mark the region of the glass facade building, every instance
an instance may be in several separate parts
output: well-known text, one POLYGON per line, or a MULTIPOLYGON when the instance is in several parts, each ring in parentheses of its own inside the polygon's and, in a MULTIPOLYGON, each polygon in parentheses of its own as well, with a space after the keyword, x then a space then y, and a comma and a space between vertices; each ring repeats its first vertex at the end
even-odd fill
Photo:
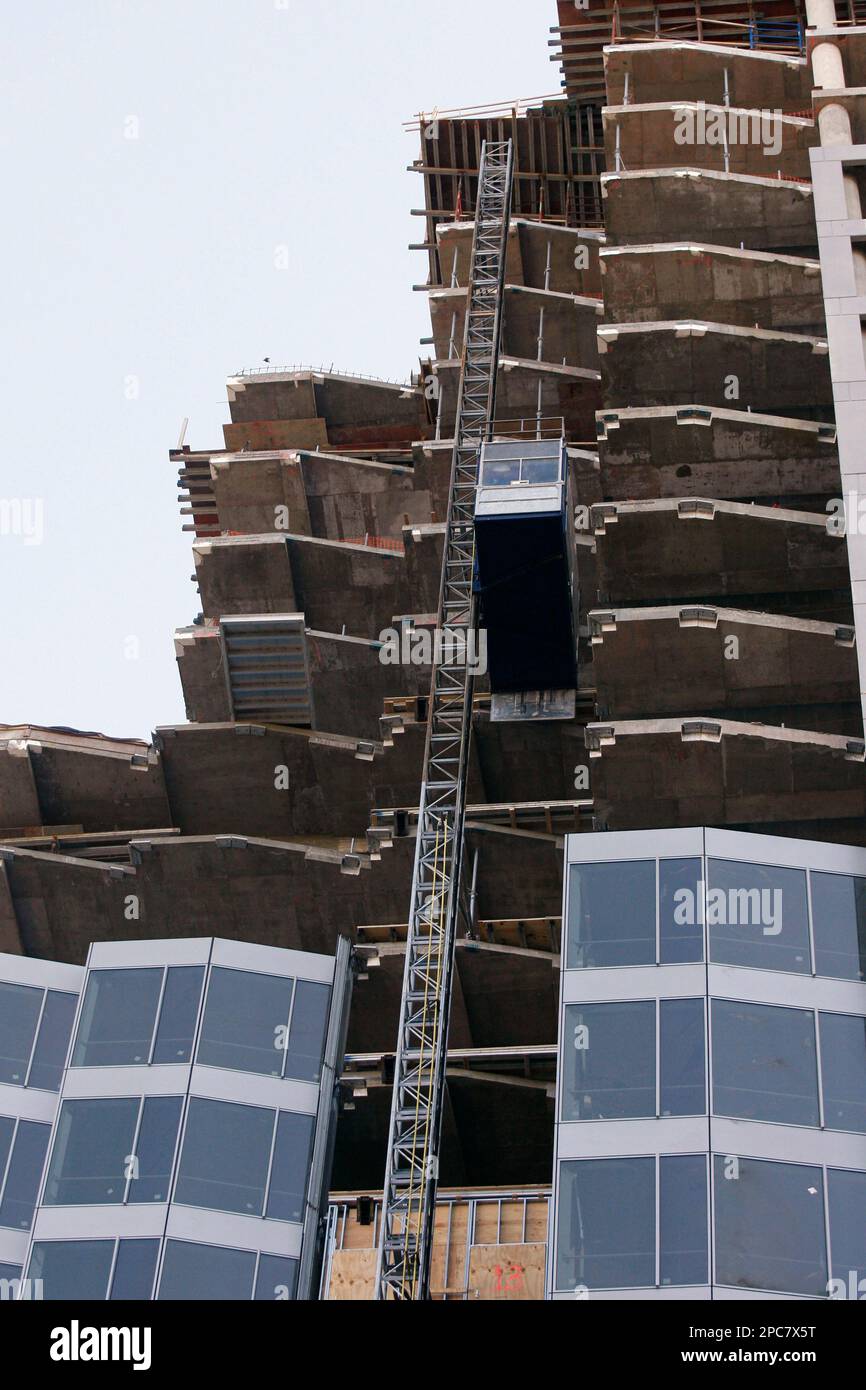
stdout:
POLYGON ((0 1222, 6 1197, 14 1237, 0 1237, 0 1278, 22 1278, 16 1296, 52 1299, 288 1299, 307 1296, 314 1280, 349 996, 349 944, 341 941, 336 958, 210 938, 93 944, 85 970, 3 957, 0 991, 16 991, 0 1025, 0 1064, 8 1075, 0 1094, 0 1222), (11 1115, 15 1085, 37 1097, 11 1115), (30 1186, 15 1177, 19 1151, 30 1186), (44 984, 24 984, 24 974, 44 984))
POLYGON ((561 984, 555 1168, 547 1284, 551 1298, 773 1299, 851 1297, 866 1286, 866 851, 858 848, 712 829, 584 834, 568 838, 561 984))
POLYGON ((83 967, 2 954, 0 958, 0 1297, 13 1296, 26 1261, 32 1224, 74 1020, 85 975, 83 967))

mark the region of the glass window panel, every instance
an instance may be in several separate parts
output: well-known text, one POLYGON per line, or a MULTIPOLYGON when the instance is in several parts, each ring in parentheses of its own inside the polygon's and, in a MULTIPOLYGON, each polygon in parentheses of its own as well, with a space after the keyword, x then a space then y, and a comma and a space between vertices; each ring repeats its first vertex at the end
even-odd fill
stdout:
POLYGON ((105 1301, 114 1252, 114 1240, 83 1240, 79 1241, 50 1241, 34 1243, 28 1273, 30 1280, 42 1279, 44 1300, 105 1301))
POLYGON ((700 858, 675 858, 659 860, 659 922, 660 962, 665 963, 685 963, 702 961, 704 957, 703 940, 703 897, 702 862, 700 858))
POLYGON ((110 1300, 149 1301, 152 1297, 154 1279, 160 1244, 159 1239, 120 1239, 111 1286, 110 1300))
POLYGON ((866 1172, 827 1169, 830 1236, 832 1256, 832 1278, 844 1281, 846 1298, 862 1300, 866 1290, 866 1172))
POLYGON ((659 1173, 660 1247, 660 1284, 676 1286, 708 1284, 707 1160, 704 1155, 661 1156, 659 1173))
POLYGON ((819 1122, 818 1090, 814 1019, 811 1011, 716 999, 712 1001, 713 1109, 715 1114, 772 1122, 817 1126, 819 1122))
POLYGON ((631 1118, 656 1115, 655 1055, 655 1001, 569 1005, 565 1010, 565 1038, 563 1052, 563 1120, 631 1118))
POLYGON ((548 458, 523 458, 521 465, 521 480, 532 485, 555 483, 560 480, 560 460, 556 456, 548 458))
POLYGON ((2 1193, 3 1183, 7 1162, 12 1143, 15 1127, 15 1121, 12 1117, 0 1116, 0 1193, 2 1193))
POLYGON ((708 882, 706 911, 711 960, 721 963, 797 973, 811 973, 805 871, 796 869, 711 859, 708 863, 708 882))
POLYGON ((218 967, 211 970, 197 1059, 201 1063, 225 1068, 281 1076, 293 985, 292 979, 218 967))
POLYGON ((705 1012, 703 999, 660 1000, 660 1111, 662 1115, 694 1115, 706 1113, 705 1072, 705 1012))
POLYGON ((715 1259, 717 1283, 734 1287, 826 1297, 827 1267, 821 1168, 718 1155, 714 1156, 715 1259))
POLYGON ((330 986, 299 980, 296 984, 295 998, 291 1021, 291 1030, 284 1074, 295 1079, 315 1082, 319 1081, 327 1026, 331 991, 330 986))
POLYGON ((483 485, 487 487, 505 486, 518 481, 520 473, 520 459, 516 458, 512 460, 489 458, 485 461, 483 473, 483 485))
POLYGON ((36 1031, 44 990, 16 984, 0 983, 0 1083, 24 1086, 36 1031))
POLYGON ((314 1129, 314 1117, 290 1112, 279 1112, 276 1138, 266 1214, 268 1218, 290 1221, 302 1221, 304 1202, 314 1129))
POLYGON ((568 1161, 560 1165, 556 1289, 571 1290, 581 1286, 591 1288, 646 1287, 655 1285, 655 1159, 649 1158, 568 1161))
POLYGON ((229 1300, 238 1301, 249 1300, 252 1294, 256 1259, 254 1252, 174 1240, 167 1240, 158 1296, 159 1300, 199 1300, 206 1301, 229 1300))
POLYGON ((567 933, 567 968, 582 968, 650 964, 656 961, 656 898, 655 861, 622 861, 613 863, 572 865, 570 870, 567 933))
POLYGON ((121 1203, 124 1198, 128 1160, 132 1155, 140 1103, 138 1098, 123 1098, 70 1100, 62 1102, 50 1163, 44 1200, 47 1205, 102 1204, 121 1203))
POLYGON ((274 1123, 274 1110, 197 1098, 191 1098, 174 1199, 185 1204, 261 1216, 263 1210, 274 1123))
POLYGON ((295 1298, 297 1289, 298 1261, 293 1259, 260 1254, 254 1297, 255 1301, 282 1301, 295 1298))
POLYGON ((6 1263, 0 1263, 0 1301, 14 1301, 18 1297, 21 1266, 6 1263))
POLYGON ((0 1205, 0 1226, 11 1227, 22 1230, 29 1230, 32 1224, 34 1211, 52 1127, 46 1124, 23 1120, 19 1122, 0 1205))
POLYGON ((204 966, 168 967, 153 1055, 153 1063, 185 1063, 190 1062, 204 974, 204 966))
POLYGON ((816 970, 817 974, 849 979, 866 979, 866 878, 812 871, 810 875, 816 970))
POLYGON ((127 1198, 128 1203, 168 1202, 172 1168, 182 1105, 182 1097, 153 1096, 145 1099, 139 1133, 136 1143, 137 1177, 131 1177, 127 1198))
POLYGON ((40 1024, 28 1080, 28 1086, 55 1092, 59 1090, 77 1003, 77 996, 71 993, 49 990, 40 1024))
POLYGON ((89 973, 72 1060, 72 1066, 97 1066, 148 1063, 163 974, 162 968, 147 969, 96 970, 89 973))
POLYGON ((828 1013, 821 1013, 819 1017, 825 1127, 866 1133, 866 1020, 862 1017, 828 1013))

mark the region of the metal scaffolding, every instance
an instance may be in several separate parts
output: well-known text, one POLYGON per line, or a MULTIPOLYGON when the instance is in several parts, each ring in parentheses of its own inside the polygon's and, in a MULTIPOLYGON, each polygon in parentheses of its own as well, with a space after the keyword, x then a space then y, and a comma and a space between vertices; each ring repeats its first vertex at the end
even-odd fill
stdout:
POLYGON ((474 513, 479 451, 494 419, 506 249, 513 177, 513 148, 511 141, 483 144, 475 222, 438 616, 442 654, 433 671, 388 1146, 376 1284, 377 1298, 409 1301, 427 1298, 445 1083, 445 1062, 456 928, 461 899, 460 886, 467 767, 471 725, 473 675, 468 655, 476 619, 472 585, 475 550, 474 513))

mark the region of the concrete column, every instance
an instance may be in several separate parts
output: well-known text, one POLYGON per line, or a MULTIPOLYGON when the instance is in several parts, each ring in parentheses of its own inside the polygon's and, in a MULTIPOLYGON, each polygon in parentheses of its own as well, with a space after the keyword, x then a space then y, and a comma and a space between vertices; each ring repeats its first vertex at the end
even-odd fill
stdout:
POLYGON ((850 121, 847 110, 842 106, 836 103, 828 103, 818 113, 818 125, 822 145, 849 145, 853 143, 850 121))
POLYGON ((816 87, 824 89, 838 90, 845 87, 844 67, 838 44, 824 41, 814 46, 811 56, 812 70, 816 87))
POLYGON ((808 26, 815 28, 834 28, 836 24, 836 17, 834 0, 806 0, 806 10, 808 26))

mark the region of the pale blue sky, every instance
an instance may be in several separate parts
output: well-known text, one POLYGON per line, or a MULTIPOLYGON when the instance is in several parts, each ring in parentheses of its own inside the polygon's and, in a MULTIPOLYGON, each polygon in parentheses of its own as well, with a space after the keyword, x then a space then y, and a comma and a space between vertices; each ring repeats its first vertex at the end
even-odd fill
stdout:
POLYGON ((0 114, 5 212, 0 229, 4 283, 0 473, 0 591, 2 595, 0 722, 58 724, 146 738, 154 726, 185 718, 171 635, 198 612, 189 534, 181 532, 174 471, 166 455, 188 415, 188 445, 221 448, 226 376, 269 355, 274 363, 307 362, 403 379, 417 363, 420 338, 429 332, 425 300, 410 287, 426 278, 426 258, 406 245, 421 238, 422 179, 404 170, 417 153, 417 139, 400 128, 415 111, 554 93, 560 81, 547 44, 556 11, 553 0, 89 0, 46 0, 4 9, 0 114), (289 247, 289 270, 275 269, 274 249, 289 247))

